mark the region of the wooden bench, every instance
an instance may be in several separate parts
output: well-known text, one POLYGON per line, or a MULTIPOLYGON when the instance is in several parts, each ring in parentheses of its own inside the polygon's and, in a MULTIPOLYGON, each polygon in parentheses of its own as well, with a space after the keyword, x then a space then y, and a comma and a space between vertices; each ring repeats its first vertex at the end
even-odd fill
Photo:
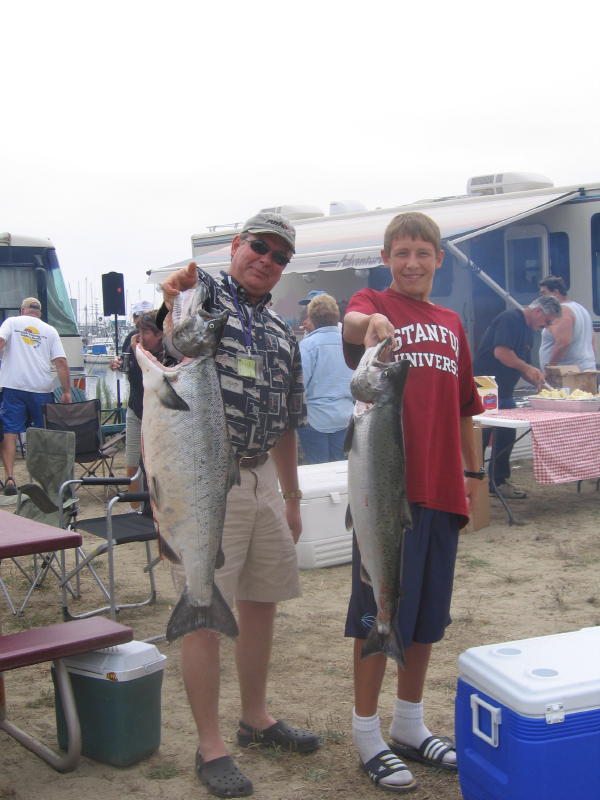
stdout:
POLYGON ((65 772, 75 769, 81 754, 81 730, 69 674, 62 658, 132 641, 133 635, 132 629, 108 619, 100 617, 86 619, 72 621, 0 636, 0 727, 58 771, 65 772), (68 749, 66 753, 57 753, 7 720, 2 672, 53 660, 68 733, 68 749))

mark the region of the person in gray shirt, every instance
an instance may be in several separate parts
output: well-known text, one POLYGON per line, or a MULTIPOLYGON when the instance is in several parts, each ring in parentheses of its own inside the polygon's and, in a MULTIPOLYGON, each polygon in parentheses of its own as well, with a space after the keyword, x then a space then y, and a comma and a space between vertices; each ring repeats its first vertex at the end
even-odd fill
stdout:
POLYGON ((581 370, 596 370, 596 360, 594 346, 594 337, 591 316, 581 304, 568 299, 566 286, 562 277, 548 276, 539 282, 540 294, 548 296, 554 296, 561 304, 562 314, 547 328, 542 331, 542 339, 539 353, 540 367, 544 371, 548 366, 575 365, 581 370))

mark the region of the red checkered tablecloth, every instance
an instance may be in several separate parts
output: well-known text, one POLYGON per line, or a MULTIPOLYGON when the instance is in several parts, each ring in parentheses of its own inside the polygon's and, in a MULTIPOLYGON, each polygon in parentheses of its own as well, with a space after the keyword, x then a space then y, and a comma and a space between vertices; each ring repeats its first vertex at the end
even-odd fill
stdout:
POLYGON ((552 484, 596 478, 600 477, 600 412, 584 413, 543 411, 526 408, 517 408, 486 412, 485 417, 492 419, 495 415, 502 418, 527 421, 531 428, 534 474, 535 481, 542 484, 552 484))

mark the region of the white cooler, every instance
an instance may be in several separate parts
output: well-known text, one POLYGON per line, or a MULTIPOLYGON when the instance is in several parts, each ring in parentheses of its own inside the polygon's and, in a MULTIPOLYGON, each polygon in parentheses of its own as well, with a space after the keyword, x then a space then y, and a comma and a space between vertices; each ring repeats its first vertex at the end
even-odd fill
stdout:
POLYGON ((298 468, 299 484, 303 497, 300 504, 303 530, 296 547, 299 565, 303 569, 338 565, 350 562, 352 554, 352 532, 346 530, 345 521, 347 502, 347 460, 310 465, 303 465, 298 468))

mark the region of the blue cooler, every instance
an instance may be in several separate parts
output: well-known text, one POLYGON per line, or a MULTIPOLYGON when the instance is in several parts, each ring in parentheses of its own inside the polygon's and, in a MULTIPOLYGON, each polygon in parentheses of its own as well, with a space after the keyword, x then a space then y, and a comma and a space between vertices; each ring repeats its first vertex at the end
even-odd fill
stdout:
POLYGON ((464 800, 598 800, 600 796, 600 626, 572 632, 472 648, 461 654, 458 661, 460 674, 456 699, 456 738, 459 775, 464 800))

